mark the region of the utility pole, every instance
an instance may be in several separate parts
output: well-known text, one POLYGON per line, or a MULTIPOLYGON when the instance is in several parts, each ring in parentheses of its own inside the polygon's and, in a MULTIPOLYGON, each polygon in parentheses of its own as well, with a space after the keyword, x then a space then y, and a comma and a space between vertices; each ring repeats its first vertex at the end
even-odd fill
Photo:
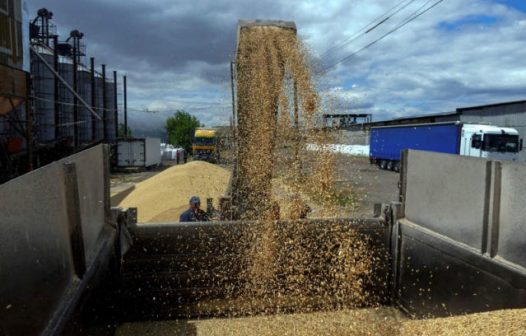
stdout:
MULTIPOLYGON (((78 82, 77 78, 78 62, 77 53, 80 53, 76 40, 74 40, 73 53, 73 90, 78 94, 78 82)), ((78 120, 78 100, 76 95, 74 95, 73 110, 73 117, 74 121, 73 125, 74 133, 74 145, 76 148, 79 144, 78 124, 77 126, 78 120)))
POLYGON ((103 108, 102 112, 103 126, 103 139, 105 142, 108 138, 107 115, 107 103, 106 82, 106 65, 102 63, 101 67, 102 75, 102 102, 103 108))
POLYGON ((115 132, 115 140, 118 136, 118 91, 117 93, 118 88, 117 79, 117 71, 113 71, 114 89, 113 91, 114 95, 114 114, 115 126, 114 124, 115 132))
POLYGON ((25 104, 26 120, 26 131, 27 153, 27 167, 28 171, 33 171, 33 117, 32 104, 29 98, 31 92, 32 92, 31 80, 31 76, 28 72, 26 75, 26 85, 27 95, 25 104))
MULTIPOLYGON (((95 111, 96 109, 96 93, 95 72, 95 62, 94 57, 90 57, 90 66, 91 88, 91 105, 93 110, 95 111)), ((92 140, 95 141, 97 140, 97 132, 96 128, 97 124, 97 120, 92 115, 91 119, 92 123, 91 125, 92 133, 92 140)))
MULTIPOLYGON (((60 99, 59 90, 59 80, 57 76, 54 76, 54 111, 55 139, 59 139, 60 134, 58 125, 60 124, 60 109, 61 107, 59 103, 60 99)), ((59 66, 58 43, 58 35, 53 35, 53 58, 54 64, 53 66, 56 73, 59 73, 59 66)))
POLYGON ((128 129, 127 110, 127 77, 125 76, 123 76, 123 80, 124 100, 124 137, 127 138, 128 138, 128 129))

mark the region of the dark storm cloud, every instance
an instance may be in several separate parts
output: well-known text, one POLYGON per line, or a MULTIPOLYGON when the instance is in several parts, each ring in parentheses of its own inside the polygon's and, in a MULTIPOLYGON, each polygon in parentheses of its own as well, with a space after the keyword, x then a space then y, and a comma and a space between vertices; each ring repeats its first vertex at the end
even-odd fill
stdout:
MULTIPOLYGON (((106 59, 108 63, 120 57, 127 68, 133 68, 133 64, 141 62, 153 71, 162 69, 167 70, 177 69, 187 66, 190 61, 218 64, 228 61, 235 45, 235 22, 230 18, 212 14, 204 8, 196 7, 192 13, 177 13, 177 5, 163 6, 154 1, 146 2, 79 1, 66 1, 51 0, 42 2, 55 13, 55 22, 59 25, 84 31, 89 53, 90 42, 96 42, 97 56, 106 59)), ((34 13, 39 2, 31 4, 34 13)))
MULTIPOLYGON (((277 15, 279 6, 274 5, 254 4, 243 1, 228 1, 219 3, 207 1, 125 1, 105 0, 83 1, 45 0, 30 2, 31 12, 36 13, 37 9, 44 6, 55 13, 54 20, 61 29, 78 29, 84 33, 89 52, 95 50, 98 57, 109 63, 113 62, 126 69, 138 66, 147 67, 152 71, 165 70, 178 70, 188 66, 190 62, 201 62, 212 65, 221 65, 230 61, 234 52, 236 38, 237 20, 255 14, 273 17, 277 15)), ((219 78, 212 68, 202 73, 211 79, 219 78)))

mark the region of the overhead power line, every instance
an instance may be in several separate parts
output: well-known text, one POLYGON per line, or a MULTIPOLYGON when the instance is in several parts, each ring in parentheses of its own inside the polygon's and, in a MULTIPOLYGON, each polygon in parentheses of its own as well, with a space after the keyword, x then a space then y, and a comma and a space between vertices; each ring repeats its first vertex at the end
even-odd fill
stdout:
POLYGON ((384 23, 399 12, 404 9, 411 4, 417 0, 403 0, 380 16, 376 18, 368 24, 360 29, 355 34, 336 45, 331 47, 321 54, 321 58, 327 55, 332 51, 343 47, 354 41, 360 37, 372 31, 384 23))
POLYGON ((350 54, 342 58, 335 63, 321 70, 318 74, 325 74, 337 66, 345 62, 352 57, 362 51, 372 46, 386 37, 395 32, 406 25, 419 17, 438 5, 445 0, 439 0, 434 3, 427 8, 423 9, 428 3, 432 2, 432 0, 429 0, 425 3, 418 9, 409 16, 400 24, 375 40, 367 44, 361 48, 350 54))
MULTIPOLYGON (((128 107, 127 110, 134 112, 140 112, 144 113, 153 114, 161 112, 167 112, 165 111, 154 110, 150 110, 147 108, 143 109, 137 108, 132 108, 128 107)), ((190 101, 186 102, 182 102, 181 105, 186 105, 184 104, 193 105, 200 104, 209 105, 211 104, 223 107, 229 107, 231 104, 223 103, 225 104, 206 103, 195 101, 190 101)), ((85 106, 80 104, 76 104, 68 102, 62 101, 56 101, 57 104, 65 106, 76 106, 80 108, 85 108, 85 106)), ((55 100, 34 96, 30 96, 30 98, 35 100, 53 103, 55 103, 55 100)), ((105 111, 114 112, 116 108, 91 107, 95 111, 105 111)), ((121 111, 122 113, 122 109, 118 109, 120 114, 121 111)))

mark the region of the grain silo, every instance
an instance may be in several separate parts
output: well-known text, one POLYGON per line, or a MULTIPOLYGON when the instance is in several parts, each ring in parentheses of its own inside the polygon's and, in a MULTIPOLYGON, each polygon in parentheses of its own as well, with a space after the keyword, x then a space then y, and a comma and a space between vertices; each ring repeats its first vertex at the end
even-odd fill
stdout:
MULTIPOLYGON (((86 144, 92 142, 93 140, 92 122, 93 116, 89 109, 82 105, 78 106, 78 128, 79 144, 86 144)), ((91 102, 92 96, 91 72, 89 68, 88 68, 83 65, 78 65, 78 84, 77 86, 79 94, 85 102, 91 102)))
POLYGON ((49 65, 54 65, 54 53, 52 49, 44 45, 36 45, 35 48, 41 57, 32 54, 31 61, 32 85, 34 92, 34 126, 35 134, 34 138, 37 143, 48 143, 55 140, 55 128, 56 124, 55 115, 55 79, 53 73, 44 63, 45 62, 49 65))
POLYGON ((100 119, 96 119, 95 124, 95 135, 94 140, 99 141, 104 140, 104 124, 103 111, 104 107, 103 98, 103 81, 102 77, 100 73, 96 72, 95 75, 95 104, 93 108, 100 117, 100 119))
POLYGON ((116 75, 115 73, 113 81, 109 81, 105 70, 105 66, 103 64, 103 76, 106 80, 105 85, 105 114, 104 112, 106 126, 105 129, 105 141, 110 142, 115 141, 117 137, 116 104, 116 98, 115 83, 116 75))
POLYGON ((115 116, 116 118, 115 107, 115 93, 114 82, 106 82, 106 141, 112 141, 116 140, 116 121, 115 116))
MULTIPOLYGON (((70 145, 74 145, 74 96, 71 91, 67 89, 63 82, 58 85, 59 90, 58 99, 59 103, 57 117, 57 141, 64 141, 70 145)), ((73 62, 71 58, 65 56, 61 56, 59 62, 59 75, 73 88, 73 62)))

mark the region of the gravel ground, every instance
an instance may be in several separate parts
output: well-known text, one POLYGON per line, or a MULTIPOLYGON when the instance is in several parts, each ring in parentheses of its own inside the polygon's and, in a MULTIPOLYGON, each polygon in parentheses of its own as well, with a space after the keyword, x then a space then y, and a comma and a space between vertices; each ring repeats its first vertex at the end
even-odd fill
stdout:
POLYGON ((354 216, 361 217, 368 217, 372 216, 375 203, 388 203, 392 201, 398 201, 398 188, 399 174, 391 171, 381 170, 375 165, 370 164, 368 157, 360 157, 338 154, 336 162, 335 175, 335 180, 336 188, 342 190, 350 190, 352 194, 356 199, 356 207, 354 212, 354 216))

